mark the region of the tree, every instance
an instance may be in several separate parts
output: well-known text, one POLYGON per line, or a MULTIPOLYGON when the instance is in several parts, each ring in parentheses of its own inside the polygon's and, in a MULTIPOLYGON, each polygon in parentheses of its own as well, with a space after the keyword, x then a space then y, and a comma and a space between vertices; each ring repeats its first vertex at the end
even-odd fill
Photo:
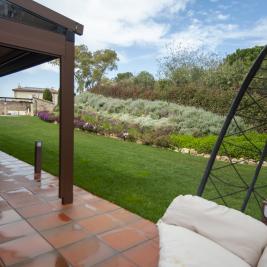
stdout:
POLYGON ((124 80, 128 80, 134 77, 134 75, 130 72, 125 72, 123 73, 118 73, 116 77, 115 76, 115 81, 118 82, 124 80))
POLYGON ((49 89, 45 89, 43 93, 43 99, 48 101, 52 102, 52 100, 53 100, 51 91, 49 89))
POLYGON ((150 73, 146 71, 141 71, 135 78, 135 83, 139 86, 143 88, 152 89, 154 88, 155 82, 154 76, 150 73))
POLYGON ((92 53, 88 49, 86 45, 79 45, 81 46, 76 46, 75 51, 75 78, 78 85, 78 92, 82 92, 86 89, 90 89, 100 84, 101 80, 103 79, 106 72, 108 71, 117 70, 117 62, 119 59, 116 52, 112 50, 108 49, 102 50, 98 50, 92 53))
POLYGON ((224 62, 230 64, 228 65, 233 65, 235 62, 240 61, 247 67, 250 67, 257 57, 263 48, 263 46, 255 46, 255 47, 243 49, 237 49, 234 53, 230 54, 225 58, 224 62))
MULTIPOLYGON (((94 52, 89 51, 88 47, 85 45, 79 45, 75 47, 75 80, 77 84, 77 91, 82 92, 86 90, 86 89, 90 89, 100 84, 107 71, 117 70, 117 62, 119 59, 116 52, 110 49, 98 50, 94 52)), ((59 61, 57 60, 52 62, 52 64, 59 65, 59 61)))
POLYGON ((92 75, 93 56, 86 45, 78 45, 80 46, 75 46, 75 80, 77 84, 77 91, 79 92, 83 92, 87 86, 88 80, 92 75))
POLYGON ((184 47, 180 45, 176 46, 171 45, 166 49, 168 49, 166 55, 159 59, 159 66, 160 70, 159 73, 162 79, 166 79, 172 82, 176 86, 195 85, 193 86, 200 85, 200 83, 204 83, 204 79, 209 76, 213 74, 216 69, 217 69, 221 62, 220 58, 215 54, 208 51, 205 52, 200 49, 192 49, 184 47))

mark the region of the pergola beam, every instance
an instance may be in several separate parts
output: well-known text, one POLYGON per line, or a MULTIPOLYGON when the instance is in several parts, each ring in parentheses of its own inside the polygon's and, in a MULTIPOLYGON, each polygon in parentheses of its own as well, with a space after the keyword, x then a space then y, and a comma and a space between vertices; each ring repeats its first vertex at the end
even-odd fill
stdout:
POLYGON ((63 35, 48 31, 22 24, 3 19, 0 18, 0 44, 4 45, 4 46, 16 48, 22 50, 32 51, 33 52, 47 54, 53 56, 59 57, 64 55, 65 51, 65 36, 63 35))

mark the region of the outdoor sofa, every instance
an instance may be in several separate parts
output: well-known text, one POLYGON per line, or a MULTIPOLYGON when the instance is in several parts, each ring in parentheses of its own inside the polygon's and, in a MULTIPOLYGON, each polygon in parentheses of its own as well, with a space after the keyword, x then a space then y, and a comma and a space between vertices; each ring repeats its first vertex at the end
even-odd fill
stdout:
POLYGON ((158 223, 160 242, 160 256, 159 267, 267 267, 267 226, 261 222, 236 210, 225 207, 197 196, 185 195, 187 196, 178 196, 170 205, 163 217, 158 223))

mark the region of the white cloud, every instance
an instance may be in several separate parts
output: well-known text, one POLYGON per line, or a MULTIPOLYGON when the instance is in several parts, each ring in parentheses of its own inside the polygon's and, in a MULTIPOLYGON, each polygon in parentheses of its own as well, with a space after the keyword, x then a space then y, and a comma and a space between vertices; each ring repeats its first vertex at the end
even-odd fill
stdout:
POLYGON ((184 30, 174 33, 165 39, 165 43, 169 43, 176 44, 182 47, 187 48, 195 49, 202 48, 206 49, 215 50, 221 44, 226 41, 246 41, 250 45, 261 45, 267 43, 267 18, 258 21, 253 26, 252 24, 250 28, 242 29, 239 25, 222 23, 211 25, 206 25, 200 22, 194 22, 184 30))
MULTIPOLYGON (((148 45, 153 49, 158 49, 161 54, 168 43, 178 44, 183 47, 200 48, 215 50, 220 45, 225 42, 238 41, 241 43, 245 40, 247 44, 251 45, 267 43, 267 18, 261 20, 245 29, 236 24, 232 24, 225 22, 230 16, 218 10, 213 13, 215 19, 202 21, 195 15, 199 13, 208 17, 208 12, 202 10, 196 11, 191 9, 186 12, 188 18, 191 24, 186 26, 181 30, 174 30, 177 24, 177 14, 185 10, 189 3, 193 3, 196 0, 75 0, 75 4, 72 0, 63 0, 59 1, 51 0, 36 0, 39 2, 83 24, 85 27, 84 35, 78 38, 77 43, 85 43, 92 50, 119 46, 121 52, 120 57, 123 63, 126 63, 133 60, 124 53, 122 48, 137 45, 141 46, 148 45)), ((216 0, 209 0, 212 2, 220 2, 216 0)))
POLYGON ((219 13, 217 16, 217 19, 223 21, 228 19, 229 17, 229 15, 219 13))
POLYGON ((155 18, 166 15, 170 15, 186 9, 187 4, 193 0, 77 0, 74 2, 71 0, 63 0, 59 1, 51 0, 38 0, 38 2, 67 16, 81 23, 85 26, 84 36, 78 39, 78 42, 86 43, 90 49, 99 49, 114 45, 123 46, 130 46, 134 44, 155 44, 166 35, 169 29, 169 25, 162 22, 156 22, 155 18))

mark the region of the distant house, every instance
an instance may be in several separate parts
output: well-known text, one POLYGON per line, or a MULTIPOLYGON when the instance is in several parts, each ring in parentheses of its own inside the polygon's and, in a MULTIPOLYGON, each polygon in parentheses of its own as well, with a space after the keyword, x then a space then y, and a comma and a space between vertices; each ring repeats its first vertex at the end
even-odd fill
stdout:
MULTIPOLYGON (((14 89, 13 90, 14 94, 14 98, 21 98, 30 99, 34 98, 43 99, 43 93, 46 88, 27 87, 19 87, 14 89)), ((57 105, 58 103, 58 91, 52 88, 52 89, 49 88, 52 94, 52 101, 54 105, 57 105)))

